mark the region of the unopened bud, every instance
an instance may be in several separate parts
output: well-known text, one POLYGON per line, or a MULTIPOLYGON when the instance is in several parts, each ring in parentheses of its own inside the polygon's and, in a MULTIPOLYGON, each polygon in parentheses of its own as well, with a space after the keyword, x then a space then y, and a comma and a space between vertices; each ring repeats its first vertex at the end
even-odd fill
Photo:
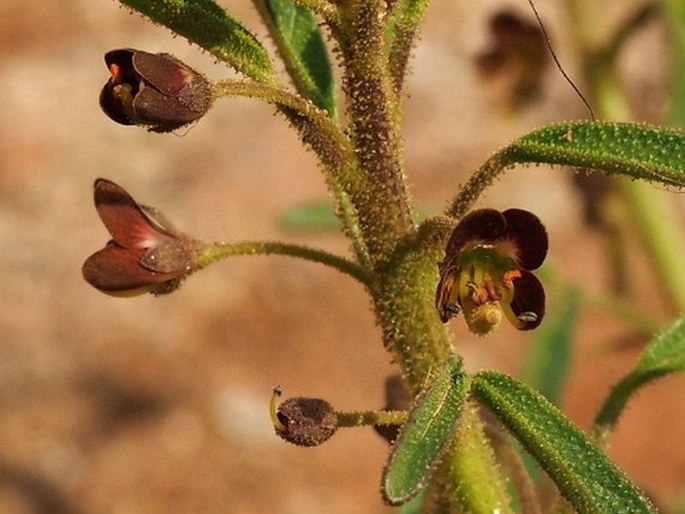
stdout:
POLYGON ((170 54, 162 53, 155 54, 133 49, 116 49, 105 54, 105 61, 111 73, 111 77, 103 88, 100 97, 101 108, 112 120, 125 125, 139 125, 148 126, 150 131, 159 132, 167 132, 177 129, 202 117, 212 104, 212 94, 210 84, 204 76, 170 54))

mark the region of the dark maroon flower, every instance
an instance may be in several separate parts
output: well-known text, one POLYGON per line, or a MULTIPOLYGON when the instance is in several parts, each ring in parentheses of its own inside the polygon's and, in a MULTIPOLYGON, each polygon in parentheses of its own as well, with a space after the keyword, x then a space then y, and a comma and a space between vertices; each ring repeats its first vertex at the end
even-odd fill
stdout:
POLYGON ((133 49, 116 49, 105 54, 105 61, 111 73, 111 77, 103 88, 100 95, 100 105, 103 110, 112 120, 125 125, 139 125, 148 126, 150 131, 159 132, 169 132, 197 120, 207 112, 212 102, 212 93, 210 85, 205 77, 170 54, 162 53, 155 54, 133 49))
POLYGON ((177 232, 156 209, 140 205, 121 187, 105 179, 98 179, 93 187, 96 210, 112 237, 105 247, 89 257, 82 267, 83 276, 88 283, 106 293, 118 296, 129 296, 150 292, 156 294, 169 293, 178 287, 182 279, 194 270, 199 242, 177 232))
POLYGON ((456 226, 447 245, 445 259, 439 265, 440 279, 436 293, 436 306, 443 323, 463 310, 468 327, 474 332, 483 335, 495 329, 501 318, 500 306, 511 323, 519 330, 532 330, 540 324, 545 314, 545 295, 543 286, 531 271, 540 267, 546 256, 548 245, 547 233, 539 219, 527 210, 509 209, 502 212, 492 209, 481 209, 470 212, 456 226))
POLYGON ((526 106, 542 94, 543 76, 549 62, 549 52, 546 45, 545 35, 538 24, 523 19, 515 13, 503 10, 492 17, 489 24, 490 42, 489 48, 475 58, 475 64, 481 77, 491 83, 496 77, 505 90, 506 100, 509 107, 514 109, 526 106))

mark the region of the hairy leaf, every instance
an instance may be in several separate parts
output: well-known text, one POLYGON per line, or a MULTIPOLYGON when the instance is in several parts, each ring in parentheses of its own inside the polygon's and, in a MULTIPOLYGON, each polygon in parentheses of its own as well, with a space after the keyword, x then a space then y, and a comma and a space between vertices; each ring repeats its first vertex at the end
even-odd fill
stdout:
POLYGON ((294 4, 291 0, 254 0, 259 8, 288 71, 299 93, 314 102, 317 106, 326 110, 333 118, 337 117, 337 105, 330 59, 315 16, 309 9, 294 4))
POLYGON ((630 397, 643 385, 657 378, 676 372, 685 370, 685 316, 659 335, 649 344, 634 370, 615 385, 596 418, 595 425, 602 429, 610 428, 614 426, 630 397))
POLYGON ((273 69, 269 56, 265 49, 253 34, 212 0, 120 0, 121 3, 143 14, 155 22, 168 27, 171 31, 188 39, 211 53, 220 60, 225 62, 238 71, 259 82, 270 82, 273 78, 273 69))
POLYGON ((387 502, 394 505, 399 505, 408 501, 424 488, 436 462, 448 445, 456 428, 458 419, 462 409, 467 389, 466 377, 461 370, 461 362, 455 357, 450 357, 437 372, 432 382, 420 396, 398 436, 383 474, 382 491, 387 502))
POLYGON ((685 133, 678 130, 662 129, 642 124, 592 121, 554 124, 534 131, 518 139, 495 154, 478 169, 462 189, 447 213, 460 219, 486 188, 490 186, 499 175, 517 163, 543 163, 598 170, 635 179, 641 179, 670 186, 681 187, 685 185, 685 133))
POLYGON ((539 463, 555 483, 563 496, 567 498, 579 513, 603 514, 612 512, 648 513, 653 512, 653 508, 643 494, 608 459, 603 452, 553 405, 536 391, 506 375, 495 372, 480 372, 472 378, 471 393, 498 417, 504 425, 539 463))

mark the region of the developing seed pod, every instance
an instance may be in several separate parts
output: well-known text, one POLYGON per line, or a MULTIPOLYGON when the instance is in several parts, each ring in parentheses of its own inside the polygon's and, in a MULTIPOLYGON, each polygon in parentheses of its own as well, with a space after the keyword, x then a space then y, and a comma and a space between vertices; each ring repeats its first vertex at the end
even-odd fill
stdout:
POLYGON ((276 434, 290 443, 300 446, 316 446, 328 440, 335 432, 338 426, 337 416, 332 406, 326 401, 321 399, 297 397, 288 399, 276 408, 274 406, 275 399, 280 393, 280 389, 275 389, 272 401, 272 419, 276 434))

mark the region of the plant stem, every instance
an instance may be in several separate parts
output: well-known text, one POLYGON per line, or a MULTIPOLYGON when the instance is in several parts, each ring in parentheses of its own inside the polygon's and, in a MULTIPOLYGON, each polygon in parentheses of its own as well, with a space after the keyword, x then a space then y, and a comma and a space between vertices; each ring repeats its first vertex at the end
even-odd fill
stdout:
POLYGON ((359 214, 361 231, 368 246, 373 263, 377 265, 388 259, 400 240, 414 230, 402 163, 403 151, 399 132, 400 117, 387 64, 384 21, 387 17, 385 0, 349 0, 342 11, 342 35, 341 48, 346 66, 343 78, 344 88, 348 98, 348 112, 350 120, 350 134, 355 150, 356 166, 363 180, 362 186, 351 196, 359 214))
POLYGON ((451 505, 451 512, 462 512, 472 514, 512 513, 509 496, 506 489, 506 481, 501 473, 501 467, 496 463, 493 448, 484 434, 485 426, 479 415, 479 410, 474 401, 468 401, 464 407, 458 432, 454 442, 441 466, 442 478, 441 486, 445 488, 451 505))
POLYGON ((305 246, 276 242, 256 242, 226 243, 218 242, 205 245, 196 260, 196 265, 201 269, 219 260, 231 257, 245 255, 269 255, 274 254, 295 257, 323 264, 333 268, 354 278, 366 286, 370 288, 373 282, 372 276, 366 270, 355 263, 346 259, 322 250, 310 248, 305 246))
POLYGON ((381 425, 394 425, 398 426, 403 424, 407 418, 407 411, 365 411, 363 412, 336 412, 339 427, 351 427, 381 425))

